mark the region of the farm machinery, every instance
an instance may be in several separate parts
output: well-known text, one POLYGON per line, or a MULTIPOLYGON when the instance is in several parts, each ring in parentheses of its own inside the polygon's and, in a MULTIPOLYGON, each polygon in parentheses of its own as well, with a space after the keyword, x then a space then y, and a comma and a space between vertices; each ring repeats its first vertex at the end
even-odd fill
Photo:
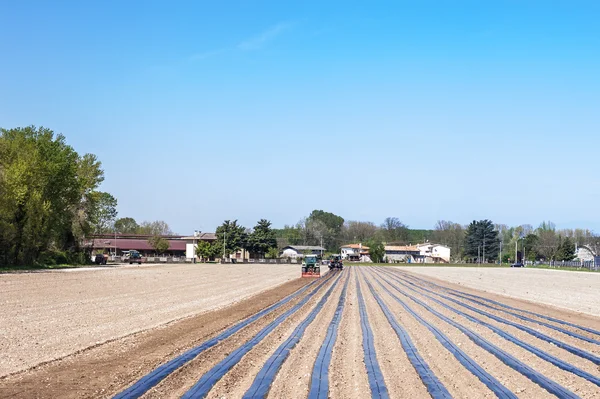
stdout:
POLYGON ((343 264, 342 259, 340 255, 331 255, 329 259, 329 269, 332 270, 342 270, 343 268, 343 264))
POLYGON ((317 255, 306 255, 303 260, 302 265, 302 277, 320 277, 320 269, 319 260, 317 255))

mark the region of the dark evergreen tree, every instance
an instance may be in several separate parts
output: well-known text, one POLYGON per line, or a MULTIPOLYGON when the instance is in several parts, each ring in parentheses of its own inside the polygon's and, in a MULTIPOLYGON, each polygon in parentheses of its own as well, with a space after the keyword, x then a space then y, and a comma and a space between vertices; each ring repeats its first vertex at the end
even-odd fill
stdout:
POLYGON ((498 258, 499 244, 499 240, 498 233, 495 229, 491 220, 481 220, 479 221, 474 221, 468 226, 465 237, 464 252, 466 256, 473 259, 479 256, 484 260, 494 260, 498 258))
POLYGON ((247 234, 245 228, 237 224, 237 220, 231 221, 226 219, 223 224, 216 229, 216 236, 220 245, 224 245, 225 249, 225 255, 227 256, 247 246, 247 234))
POLYGON ((567 237, 563 240, 561 240, 556 252, 556 260, 561 261, 572 261, 575 257, 575 245, 569 237, 567 237))
POLYGON ((247 245, 246 247, 251 253, 263 258, 268 251, 272 248, 277 248, 277 242, 275 232, 271 228, 271 222, 265 219, 261 219, 254 228, 252 233, 248 235, 247 245))

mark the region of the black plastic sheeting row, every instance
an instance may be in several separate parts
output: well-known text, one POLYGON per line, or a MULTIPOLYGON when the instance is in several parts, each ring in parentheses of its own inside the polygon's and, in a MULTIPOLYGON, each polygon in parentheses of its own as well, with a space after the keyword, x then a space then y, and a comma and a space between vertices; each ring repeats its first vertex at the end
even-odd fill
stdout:
POLYGON ((389 395, 385 383, 376 355, 376 351, 374 343, 373 333, 369 323, 368 315, 366 310, 366 306, 357 277, 356 278, 356 286, 359 306, 360 318, 363 340, 363 345, 364 359, 372 398, 388 399, 389 395))
POLYGON ((455 344, 443 333, 438 329, 419 315, 403 301, 388 290, 380 281, 376 280, 381 287, 392 297, 410 314, 420 323, 425 326, 448 351, 470 372, 474 375, 493 392, 498 398, 510 398, 515 399, 518 397, 504 386, 494 377, 486 371, 455 344))
MULTIPOLYGON (((204 398, 216 383, 236 364, 241 360, 243 356, 259 343, 280 324, 301 308, 305 304, 318 292, 325 282, 325 281, 316 286, 313 290, 294 306, 279 316, 265 327, 261 331, 255 335, 247 342, 232 352, 223 360, 202 376, 196 384, 182 396, 183 399, 200 398, 204 398)), ((335 280, 338 281, 339 277, 335 280)))
MULTIPOLYGON (((575 355, 590 361, 597 365, 600 365, 600 357, 547 335, 532 328, 511 321, 466 304, 450 297, 443 297, 468 309, 501 323, 514 327, 531 335, 539 339, 546 341, 575 355)), ((418 279, 414 279, 414 281, 420 281, 424 284, 429 282, 418 279)), ((458 295, 454 295, 468 301, 468 298, 465 298, 458 295)), ((476 300, 475 303, 479 303, 476 300)), ((445 288, 440 286, 439 286, 441 288, 445 288)), ((498 309, 492 308, 494 310, 498 309)), ((426 289, 421 287, 419 288, 426 289)))
POLYGON ((537 313, 530 311, 513 307, 502 303, 497 301, 471 294, 465 293, 459 292, 461 291, 451 290, 466 296, 467 296, 488 302, 504 308, 528 314, 550 321, 560 324, 565 325, 579 329, 586 332, 600 336, 600 331, 587 327, 578 325, 567 321, 555 318, 537 313))
POLYGON ((255 378, 251 386, 242 398, 262 398, 266 397, 275 378, 282 365, 290 354, 291 350, 295 347, 302 337, 306 329, 320 312, 340 280, 340 275, 334 282, 326 292, 314 308, 294 330, 290 336, 281 344, 273 354, 265 363, 255 378))
POLYGON ((458 304, 476 312, 476 309, 468 305, 462 304, 454 299, 419 286, 409 281, 396 277, 394 273, 388 273, 389 276, 403 286, 417 293, 426 297, 447 309, 457 314, 466 318, 470 321, 488 328, 501 337, 513 343, 534 354, 540 358, 566 371, 574 374, 600 387, 600 378, 597 377, 551 355, 531 345, 524 342, 510 334, 495 326, 478 319, 451 306, 429 295, 416 290, 408 285, 409 284, 422 290, 458 304))
MULTIPOLYGON (((472 331, 435 310, 422 301, 406 293, 392 283, 389 284, 397 291, 421 306, 442 320, 456 328, 469 337, 471 341, 493 355, 505 364, 526 377, 541 387, 559 398, 580 398, 567 389, 528 366, 514 357, 491 343, 472 331)), ((399 298, 390 292, 387 288, 382 286, 388 293, 398 301, 401 302, 399 298)))
POLYGON ((385 315, 389 323, 396 333, 409 360, 433 399, 448 399, 452 397, 446 388, 436 376, 429 366, 419 353, 407 332, 397 321, 387 306, 376 292, 370 282, 365 280, 366 284, 385 315))
POLYGON ((138 398, 151 389, 170 374, 190 361, 200 354, 221 342, 258 319, 278 309, 303 293, 318 282, 316 280, 272 305, 231 327, 215 337, 190 350, 162 365, 140 379, 134 384, 118 394, 114 396, 114 399, 131 399, 138 398))
POLYGON ((600 341, 594 340, 571 332, 567 330, 557 328, 557 327, 528 318, 524 318, 524 316, 493 307, 478 301, 483 301, 508 309, 528 314, 560 324, 565 325, 600 336, 600 331, 590 328, 582 326, 562 320, 540 314, 522 309, 517 308, 486 298, 445 287, 430 282, 426 282, 432 285, 445 290, 452 294, 463 298, 495 310, 501 311, 518 317, 524 320, 531 321, 545 326, 594 344, 600 345, 600 341))
POLYGON ((347 272, 348 276, 341 294, 333 317, 328 327, 326 336, 317 356, 313 369, 311 377, 311 384, 308 399, 327 399, 329 396, 329 368, 331 361, 333 350, 337 337, 338 330, 345 303, 347 289, 350 279, 349 272, 347 272))

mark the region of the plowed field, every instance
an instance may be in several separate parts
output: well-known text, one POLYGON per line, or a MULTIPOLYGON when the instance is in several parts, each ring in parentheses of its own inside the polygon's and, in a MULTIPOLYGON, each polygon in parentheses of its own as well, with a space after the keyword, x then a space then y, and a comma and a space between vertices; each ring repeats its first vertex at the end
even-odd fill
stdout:
POLYGON ((600 318, 490 294, 433 279, 395 268, 347 267, 341 272, 330 273, 316 280, 296 280, 229 307, 140 335, 116 341, 39 368, 0 379, 0 396, 5 397, 239 398, 243 397, 298 398, 429 398, 480 398, 487 397, 516 398, 587 398, 600 397, 600 318))

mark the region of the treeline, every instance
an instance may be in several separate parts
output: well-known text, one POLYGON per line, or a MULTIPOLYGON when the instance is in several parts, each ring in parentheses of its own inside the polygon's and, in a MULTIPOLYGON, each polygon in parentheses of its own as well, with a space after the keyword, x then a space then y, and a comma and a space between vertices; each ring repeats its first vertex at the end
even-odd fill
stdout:
POLYGON ((82 245, 83 238, 106 227, 115 218, 117 201, 110 193, 97 191, 104 178, 101 163, 94 154, 79 154, 65 142, 65 137, 47 128, 30 126, 25 128, 0 129, 0 266, 9 266, 62 263, 85 263, 88 257, 82 245))
POLYGON ((215 230, 216 240, 212 242, 200 241, 197 246, 197 252, 200 257, 205 260, 211 260, 225 256, 228 256, 242 249, 246 250, 253 256, 259 258, 278 258, 278 253, 277 242, 275 232, 271 227, 271 222, 265 219, 260 219, 252 229, 248 229, 238 224, 236 219, 233 221, 227 220, 215 230))
POLYGON ((428 241, 448 246, 451 250, 452 259, 461 261, 482 262, 497 261, 500 256, 503 262, 515 261, 516 257, 532 261, 539 260, 571 260, 575 258, 575 246, 586 245, 596 254, 600 248, 600 239, 590 231, 585 229, 566 229, 558 230, 552 222, 543 222, 537 228, 527 225, 510 227, 502 224, 495 224, 489 220, 474 221, 467 225, 444 220, 438 221, 433 230, 411 229, 397 217, 388 217, 379 225, 366 221, 345 221, 343 217, 320 210, 314 210, 311 214, 294 225, 287 225, 275 231, 279 248, 289 245, 321 245, 331 252, 338 252, 341 245, 361 242, 368 246, 377 246, 381 243, 392 245, 412 245, 428 241))

